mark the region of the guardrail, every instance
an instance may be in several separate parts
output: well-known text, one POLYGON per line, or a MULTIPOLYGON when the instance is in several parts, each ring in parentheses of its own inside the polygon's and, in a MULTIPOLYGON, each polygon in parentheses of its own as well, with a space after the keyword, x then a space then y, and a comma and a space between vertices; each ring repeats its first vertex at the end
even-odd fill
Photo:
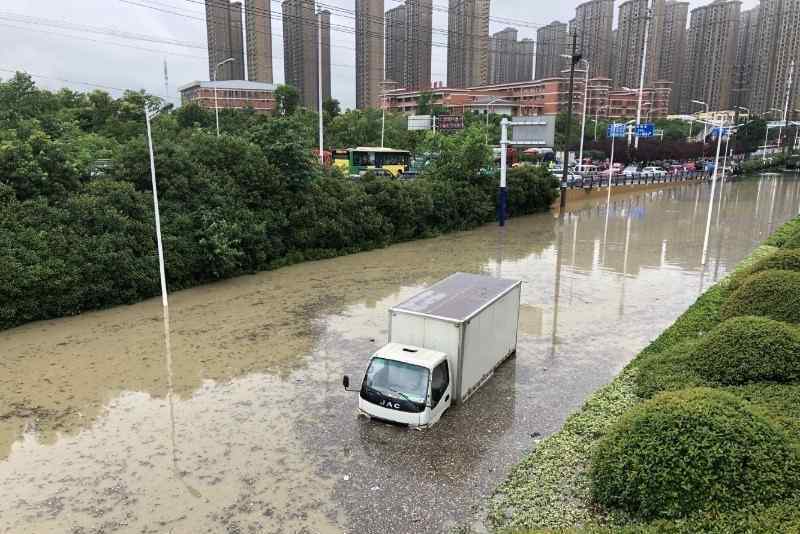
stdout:
MULTIPOLYGON (((661 176, 654 176, 650 174, 637 173, 626 176, 622 175, 616 175, 611 178, 612 187, 630 185, 642 185, 663 183, 682 182, 700 180, 704 180, 710 178, 710 174, 704 171, 684 171, 686 172, 672 173, 661 176)), ((601 172, 581 174, 581 177, 567 181, 565 187, 569 189, 587 189, 607 187, 609 182, 608 173, 600 171, 601 172)), ((562 186, 565 182, 561 180, 562 186)))

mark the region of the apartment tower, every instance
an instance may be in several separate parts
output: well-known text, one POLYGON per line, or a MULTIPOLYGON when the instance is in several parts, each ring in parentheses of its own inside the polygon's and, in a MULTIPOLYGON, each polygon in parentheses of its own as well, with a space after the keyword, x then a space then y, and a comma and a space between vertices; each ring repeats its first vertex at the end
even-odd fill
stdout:
POLYGON ((384 73, 383 57, 384 35, 384 0, 355 0, 355 23, 356 63, 356 105, 357 109, 377 108, 381 106, 382 84, 384 73))
POLYGON ((461 88, 466 87, 484 85, 488 83, 489 26, 490 0, 449 0, 448 23, 447 83, 449 87, 461 88))
POLYGON ((646 28, 649 19, 647 50, 645 69, 645 88, 657 80, 658 55, 662 45, 663 32, 659 30, 663 26, 665 0, 628 0, 619 5, 618 30, 616 39, 613 80, 617 87, 639 88, 646 28))
POLYGON ((431 84, 432 27, 433 0, 406 0, 405 5, 406 22, 405 27, 405 48, 406 54, 404 66, 404 74, 403 87, 410 89, 418 89, 429 88, 431 84))
POLYGON ((323 11, 316 15, 314 0, 284 0, 282 7, 284 53, 284 67, 285 83, 294 87, 299 92, 302 105, 311 109, 316 109, 318 105, 318 85, 319 81, 318 70, 318 27, 322 24, 322 92, 323 100, 329 98, 331 93, 330 78, 330 12, 323 11))
POLYGON ((789 111, 800 108, 800 92, 797 88, 800 80, 800 3, 796 0, 761 0, 754 44, 755 54, 753 65, 750 103, 749 107, 756 113, 767 113, 771 108, 784 109, 790 64, 794 60, 795 64, 792 88, 789 105, 789 111))
POLYGON ((397 82, 397 87, 404 87, 404 83, 406 52, 406 5, 400 5, 385 12, 385 80, 397 82))
POLYGON ((752 89, 754 64, 757 51, 756 46, 759 7, 741 12, 737 40, 737 47, 732 102, 732 106, 749 108, 752 89))
POLYGON ((688 19, 689 7, 689 2, 673 0, 666 0, 664 7, 664 16, 662 25, 656 31, 662 31, 662 44, 661 49, 656 51, 658 61, 656 79, 672 82, 670 103, 669 108, 671 113, 678 113, 680 109, 680 100, 682 92, 682 83, 686 58, 687 38, 686 28, 688 19))
POLYGON ((560 55, 568 53, 568 32, 567 24, 556 21, 542 27, 537 30, 537 40, 535 70, 535 80, 560 76, 563 69, 567 67, 567 61, 560 55))
MULTIPOLYGON (((741 2, 737 0, 716 0, 711 3, 692 10, 688 38, 687 59, 682 87, 681 107, 684 112, 703 110, 703 106, 691 102, 693 100, 705 102, 710 110, 723 110, 732 108, 735 67, 737 51, 737 39, 741 10, 741 2)), ((770 47, 778 48, 778 41, 770 42, 770 47)))
POLYGON ((242 32, 242 2, 229 2, 229 0, 205 0, 207 36, 210 80, 229 80, 244 79, 244 52, 242 32), (217 68, 219 64, 229 58, 235 59, 217 68))
POLYGON ((578 52, 590 63, 590 78, 608 78, 610 74, 611 59, 613 50, 611 45, 613 28, 614 8, 613 0, 590 0, 577 6, 574 28, 577 33, 578 52))
POLYGON ((269 83, 273 83, 272 48, 271 17, 270 0, 245 0, 245 21, 247 49, 247 80, 269 83))

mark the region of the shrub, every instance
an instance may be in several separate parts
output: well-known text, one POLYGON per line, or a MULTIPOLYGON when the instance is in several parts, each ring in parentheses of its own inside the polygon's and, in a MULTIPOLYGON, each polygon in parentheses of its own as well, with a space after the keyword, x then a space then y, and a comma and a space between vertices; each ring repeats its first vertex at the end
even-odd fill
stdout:
POLYGON ((768 270, 777 270, 800 271, 800 249, 781 249, 757 261, 752 265, 733 275, 730 280, 728 287, 733 290, 737 288, 750 276, 756 273, 768 270))
POLYGON ((795 447, 782 430, 750 408, 749 404, 724 391, 702 388, 663 393, 636 406, 620 419, 597 445, 593 454, 590 472, 593 496, 597 502, 609 508, 620 509, 636 517, 649 519, 685 517, 696 512, 727 512, 749 505, 773 502, 791 495, 800 484, 800 458, 795 447))
POLYGON ((696 342, 692 341, 687 341, 678 344, 662 353, 639 356, 641 360, 638 366, 638 372, 636 376, 636 395, 642 398, 649 398, 663 391, 677 390, 695 386, 704 385, 703 379, 696 374, 691 365, 692 359, 695 355, 696 342))
POLYGON ((725 319, 737 316, 748 315, 763 316, 782 321, 800 323, 800 272, 796 272, 781 270, 769 270, 749 276, 739 288, 734 291, 723 305, 721 309, 721 317, 725 319))
POLYGON ((766 240, 765 244, 779 247, 783 247, 786 242, 789 238, 800 234, 800 217, 797 217, 784 224, 777 230, 766 240))
POLYGON ((794 382, 800 379, 800 332, 787 324, 767 318, 744 316, 730 319, 724 322, 696 344, 692 350, 691 365, 699 376, 711 383, 725 385, 736 385, 762 381, 781 382, 794 382))
POLYGON ((800 249, 800 231, 797 231, 787 239, 785 241, 783 245, 784 249, 794 250, 796 251, 800 249))

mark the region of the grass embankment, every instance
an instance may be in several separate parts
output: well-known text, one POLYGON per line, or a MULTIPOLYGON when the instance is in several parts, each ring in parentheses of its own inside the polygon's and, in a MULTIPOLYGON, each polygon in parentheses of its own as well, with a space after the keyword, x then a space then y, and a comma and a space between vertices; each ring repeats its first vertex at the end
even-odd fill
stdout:
POLYGON ((800 291, 787 289, 800 275, 800 217, 785 224, 739 266, 733 275, 705 292, 675 323, 643 350, 612 383, 596 392, 579 412, 569 417, 561 431, 544 440, 510 475, 491 499, 488 522, 498 532, 800 532, 800 291), (773 300, 773 307, 762 307, 752 296, 773 300))

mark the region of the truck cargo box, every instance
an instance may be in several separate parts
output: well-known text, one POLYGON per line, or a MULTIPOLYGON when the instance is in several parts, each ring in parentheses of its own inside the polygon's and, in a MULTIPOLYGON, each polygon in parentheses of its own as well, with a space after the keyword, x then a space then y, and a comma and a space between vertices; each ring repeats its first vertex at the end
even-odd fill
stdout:
POLYGON ((521 281, 464 273, 455 273, 389 310, 389 342, 406 344, 446 353, 454 374, 453 398, 455 403, 465 401, 488 379, 502 362, 516 351, 521 289, 521 281))

